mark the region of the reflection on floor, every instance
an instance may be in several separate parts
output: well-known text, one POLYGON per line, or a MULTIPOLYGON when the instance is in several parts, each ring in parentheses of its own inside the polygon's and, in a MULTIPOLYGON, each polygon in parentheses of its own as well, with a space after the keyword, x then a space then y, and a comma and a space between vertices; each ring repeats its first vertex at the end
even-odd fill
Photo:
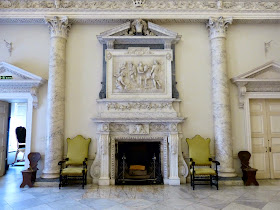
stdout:
POLYGON ((80 209, 121 209, 119 210, 132 209, 197 209, 201 210, 208 209, 239 209, 244 210, 259 209, 276 210, 280 209, 280 180, 275 180, 259 181, 260 187, 252 186, 248 187, 240 186, 220 186, 220 190, 211 189, 210 186, 197 186, 197 190, 193 191, 188 184, 179 186, 166 186, 162 185, 152 186, 103 186, 89 185, 83 190, 80 185, 74 185, 65 187, 60 190, 56 187, 37 187, 20 189, 19 186, 22 180, 20 171, 20 167, 11 167, 6 175, 0 178, 0 209, 80 209))

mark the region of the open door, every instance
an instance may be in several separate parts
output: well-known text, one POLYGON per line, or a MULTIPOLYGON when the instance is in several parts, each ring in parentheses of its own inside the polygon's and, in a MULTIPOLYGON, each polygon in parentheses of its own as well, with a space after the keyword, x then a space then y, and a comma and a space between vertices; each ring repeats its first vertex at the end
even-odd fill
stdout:
POLYGON ((7 153, 6 155, 7 139, 8 124, 9 110, 9 104, 8 102, 0 101, 0 176, 2 176, 5 174, 6 168, 5 170, 6 164, 6 159, 7 153))

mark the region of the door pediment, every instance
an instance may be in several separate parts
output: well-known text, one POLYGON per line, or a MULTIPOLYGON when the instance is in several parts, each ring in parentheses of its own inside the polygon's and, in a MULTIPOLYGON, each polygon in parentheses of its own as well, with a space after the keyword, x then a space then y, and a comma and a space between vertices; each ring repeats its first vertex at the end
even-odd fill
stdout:
POLYGON ((264 64, 247 72, 237 76, 231 79, 231 82, 238 86, 239 93, 239 107, 243 109, 244 103, 244 96, 249 92, 280 92, 280 63, 275 61, 271 61, 269 62, 264 64))
POLYGON ((33 99, 33 106, 36 108, 38 104, 37 93, 37 91, 38 87, 45 83, 47 80, 41 77, 19 68, 13 65, 9 64, 5 62, 0 62, 0 93, 29 93, 32 95, 33 99))

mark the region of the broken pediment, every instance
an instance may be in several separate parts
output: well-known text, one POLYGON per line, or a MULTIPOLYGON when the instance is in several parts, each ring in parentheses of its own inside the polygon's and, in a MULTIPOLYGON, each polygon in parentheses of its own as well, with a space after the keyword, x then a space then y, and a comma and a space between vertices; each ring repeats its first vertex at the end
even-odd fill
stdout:
POLYGON ((0 62, 0 93, 30 93, 33 98, 33 103, 34 107, 37 107, 38 103, 37 94, 37 88, 48 80, 46 80, 36 75, 24 70, 12 65, 5 62, 0 62))
POLYGON ((247 92, 280 92, 280 63, 275 61, 271 61, 267 63, 252 70, 240 75, 233 78, 230 80, 236 85, 237 85, 239 92, 239 104, 240 108, 243 108, 244 104, 244 98, 247 92))
POLYGON ((117 44, 164 44, 169 43, 170 45, 176 43, 180 40, 181 36, 177 34, 177 33, 165 28, 151 22, 140 19, 138 19, 131 21, 127 22, 116 27, 106 31, 97 36, 98 39, 101 44, 107 44, 111 49, 110 43, 117 44))

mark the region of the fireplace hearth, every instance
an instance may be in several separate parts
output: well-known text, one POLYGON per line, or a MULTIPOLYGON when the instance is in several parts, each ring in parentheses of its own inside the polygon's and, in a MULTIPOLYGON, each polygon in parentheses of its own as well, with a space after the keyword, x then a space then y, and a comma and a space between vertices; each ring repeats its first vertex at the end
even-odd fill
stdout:
POLYGON ((160 144, 160 142, 118 142, 116 149, 116 157, 117 169, 116 184, 137 184, 141 182, 144 184, 162 184, 163 180, 161 170, 160 144))

